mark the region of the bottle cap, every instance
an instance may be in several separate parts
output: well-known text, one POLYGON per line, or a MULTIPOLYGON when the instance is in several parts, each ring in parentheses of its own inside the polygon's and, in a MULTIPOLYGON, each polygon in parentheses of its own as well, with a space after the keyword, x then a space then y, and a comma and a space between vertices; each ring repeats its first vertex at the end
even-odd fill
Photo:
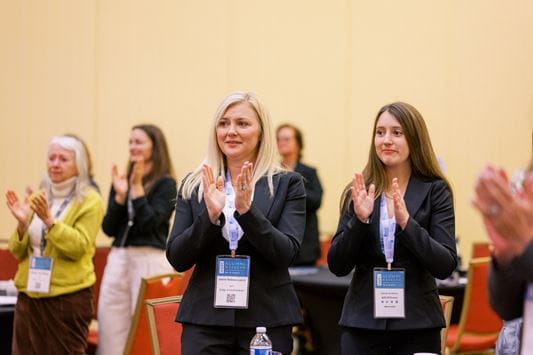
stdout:
POLYGON ((256 332, 259 333, 266 333, 266 328, 264 327, 256 327, 256 332))

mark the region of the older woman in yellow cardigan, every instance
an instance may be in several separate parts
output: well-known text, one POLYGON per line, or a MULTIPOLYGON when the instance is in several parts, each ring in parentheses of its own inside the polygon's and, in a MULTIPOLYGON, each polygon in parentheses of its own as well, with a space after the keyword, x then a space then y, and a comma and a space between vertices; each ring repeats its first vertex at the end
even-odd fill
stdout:
POLYGON ((103 216, 103 208, 100 196, 89 184, 87 156, 81 143, 72 137, 58 136, 50 140, 47 163, 48 173, 41 185, 41 192, 31 195, 27 191, 24 199, 20 199, 12 189, 6 192, 7 206, 19 224, 9 241, 9 248, 19 261, 15 284, 19 292, 15 312, 13 343, 13 354, 84 354, 89 324, 93 313, 91 286, 96 282, 92 260, 95 250, 95 241, 103 216))

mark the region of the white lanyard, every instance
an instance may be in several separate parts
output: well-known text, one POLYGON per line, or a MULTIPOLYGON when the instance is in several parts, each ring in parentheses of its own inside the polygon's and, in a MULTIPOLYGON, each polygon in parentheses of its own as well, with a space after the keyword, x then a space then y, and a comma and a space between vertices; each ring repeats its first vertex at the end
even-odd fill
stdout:
POLYGON ((224 238, 229 241, 229 247, 232 252, 233 256, 238 246, 238 242, 244 233, 241 227, 238 223, 234 216, 235 208, 235 193, 233 187, 231 183, 231 179, 228 172, 226 175, 225 188, 224 187, 225 199, 225 206, 223 212, 225 216, 226 222, 222 229, 222 233, 224 238))
POLYGON ((381 250, 385 256, 389 271, 393 262, 394 256, 394 250, 395 236, 396 222, 394 217, 390 218, 389 219, 385 194, 382 194, 380 201, 380 242, 381 250))

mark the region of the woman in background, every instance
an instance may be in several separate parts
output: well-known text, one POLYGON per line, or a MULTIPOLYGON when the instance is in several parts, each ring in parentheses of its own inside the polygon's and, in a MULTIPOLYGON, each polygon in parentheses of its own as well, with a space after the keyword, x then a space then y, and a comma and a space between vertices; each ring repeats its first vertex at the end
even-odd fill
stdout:
POLYGON ((362 174, 356 173, 351 184, 347 187, 343 196, 341 217, 328 254, 329 269, 338 276, 345 276, 355 269, 345 300, 340 322, 343 330, 341 338, 342 354, 412 354, 418 352, 440 353, 440 329, 446 325, 439 300, 435 278, 444 279, 451 275, 457 264, 457 258, 454 234, 454 212, 451 188, 440 170, 424 120, 418 111, 411 105, 401 102, 383 106, 376 115, 368 162, 362 174), (392 276, 393 288, 403 288, 404 299, 399 298, 393 308, 388 297, 380 297, 374 285, 381 286, 392 276))
POLYGON ((173 211, 176 197, 176 186, 173 169, 164 135, 157 126, 146 124, 132 127, 129 143, 130 157, 126 174, 120 174, 115 164, 112 169, 112 184, 106 213, 102 226, 104 232, 109 236, 114 238, 113 245, 107 260, 100 291, 98 309, 99 337, 97 352, 102 355, 123 353, 136 303, 142 277, 171 272, 172 268, 166 260, 164 252, 169 228, 169 220, 173 211))
POLYGON ((95 250, 95 242, 103 215, 102 201, 98 193, 89 186, 87 155, 81 143, 72 137, 56 136, 50 141, 47 161, 48 173, 42 183, 43 190, 32 196, 28 193, 22 201, 13 190, 8 190, 6 194, 7 206, 18 222, 17 228, 9 240, 9 249, 20 262, 14 282, 19 292, 15 312, 13 340, 13 354, 85 354, 89 324, 93 315, 92 286, 96 280, 92 260, 95 250), (48 277, 39 277, 44 273, 49 273, 48 277))
POLYGON ((282 158, 282 165, 287 169, 301 174, 304 179, 304 183, 306 192, 306 224, 304 238, 298 255, 291 266, 313 266, 320 257, 321 251, 320 247, 317 211, 320 207, 322 198, 322 187, 315 168, 302 163, 303 137, 301 131, 295 126, 288 124, 282 124, 277 129, 276 134, 278 150, 282 158))

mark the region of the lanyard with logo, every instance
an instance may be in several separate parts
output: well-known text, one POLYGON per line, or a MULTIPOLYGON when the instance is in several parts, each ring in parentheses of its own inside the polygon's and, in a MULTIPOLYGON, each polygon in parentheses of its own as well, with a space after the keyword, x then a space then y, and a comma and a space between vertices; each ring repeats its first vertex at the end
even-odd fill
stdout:
POLYGON ((244 309, 248 308, 250 261, 250 256, 244 255, 236 255, 239 240, 243 237, 244 232, 234 216, 235 210, 235 192, 231 183, 231 179, 228 172, 226 175, 226 179, 224 191, 225 195, 225 206, 223 210, 226 222, 222 228, 222 235, 229 243, 231 255, 217 255, 216 260, 215 283, 214 308, 221 308, 244 309))
POLYGON ((380 240, 381 250, 385 256, 387 264, 387 267, 390 271, 394 258, 395 233, 396 225, 395 217, 389 218, 388 214, 386 199, 384 194, 382 194, 380 202, 380 240))
MULTIPOLYGON (((46 247, 46 240, 45 236, 47 232, 46 225, 43 224, 43 227, 41 231, 40 252, 40 256, 31 256, 29 265, 27 285, 27 290, 32 292, 41 293, 48 293, 50 290, 51 278, 53 263, 53 258, 42 256, 46 247)), ((59 218, 72 199, 74 193, 74 189, 67 198, 65 198, 54 215, 54 219, 59 218)), ((52 209, 53 203, 52 201, 49 208, 52 209)))
POLYGON ((393 269, 391 268, 394 258, 394 248, 396 223, 394 217, 389 219, 385 197, 383 193, 380 202, 380 242, 381 250, 385 256, 387 264, 387 268, 374 268, 373 274, 374 278, 374 318, 405 318, 405 270, 397 268, 393 269))
POLYGON ((231 183, 231 179, 228 172, 226 175, 226 180, 224 189, 225 197, 225 206, 223 212, 225 216, 226 222, 222 229, 222 233, 225 239, 228 240, 231 253, 232 256, 235 256, 235 253, 238 247, 238 242, 244 233, 234 216, 235 208, 235 193, 233 187, 231 183))

